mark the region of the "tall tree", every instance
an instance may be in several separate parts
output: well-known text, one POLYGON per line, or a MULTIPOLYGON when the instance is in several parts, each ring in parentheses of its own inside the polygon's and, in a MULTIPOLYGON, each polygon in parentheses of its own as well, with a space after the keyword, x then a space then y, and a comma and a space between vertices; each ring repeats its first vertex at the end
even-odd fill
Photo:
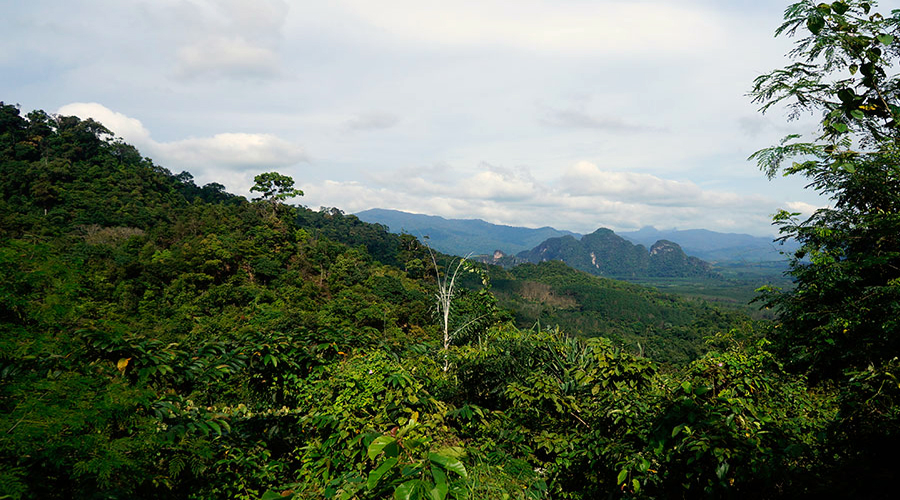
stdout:
POLYGON ((273 204, 278 204, 289 198, 300 196, 304 194, 301 190, 294 188, 294 180, 289 176, 282 175, 277 172, 268 172, 257 175, 254 179, 255 185, 251 188, 251 192, 260 192, 261 196, 253 199, 256 201, 260 200, 269 202, 273 204))
POLYGON ((871 11, 872 3, 852 1, 817 4, 808 0, 791 5, 785 12, 785 22, 775 33, 801 36, 791 55, 797 62, 757 78, 751 94, 764 111, 779 103, 786 103, 795 118, 805 111, 822 113, 819 134, 812 142, 801 142, 799 135, 788 135, 780 145, 757 152, 752 156, 770 178, 777 174, 806 176, 810 187, 831 198, 833 205, 816 211, 810 218, 801 221, 796 213, 779 212, 775 219, 784 238, 796 238, 803 246, 795 253, 790 272, 798 283, 795 291, 770 296, 771 303, 781 308, 783 343, 794 361, 825 377, 837 375, 847 368, 859 369, 890 359, 900 352, 900 326, 888 320, 896 315, 900 269, 900 174, 898 163, 900 132, 900 79, 887 74, 900 51, 895 35, 900 36, 900 11, 887 18, 871 11))
POLYGON ((805 0, 789 6, 777 33, 798 37, 789 65, 756 78, 751 94, 763 112, 777 105, 786 104, 793 118, 809 111, 822 115, 817 136, 811 141, 801 141, 800 135, 789 135, 779 145, 756 152, 753 157, 770 178, 778 173, 806 176, 810 187, 829 197, 832 203, 803 221, 798 214, 781 211, 775 217, 783 238, 796 238, 802 245, 792 257, 790 273, 797 285, 792 291, 769 290, 764 299, 778 309, 777 344, 791 365, 810 374, 811 380, 834 384, 841 392, 840 415, 831 435, 832 457, 836 457, 834 481, 854 491, 852 496, 871 498, 886 493, 896 460, 896 447, 900 442, 899 381, 900 371, 900 263, 900 78, 891 73, 900 51, 900 10, 887 17, 872 11, 876 3, 851 0, 823 3, 805 0))

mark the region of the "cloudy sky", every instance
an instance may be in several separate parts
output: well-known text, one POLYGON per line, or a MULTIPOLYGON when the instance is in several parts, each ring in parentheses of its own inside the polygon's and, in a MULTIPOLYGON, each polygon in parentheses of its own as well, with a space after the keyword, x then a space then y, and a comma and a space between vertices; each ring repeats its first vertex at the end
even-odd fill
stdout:
POLYGON ((804 212, 827 203, 804 189, 803 179, 779 178, 769 182, 746 157, 789 133, 813 130, 814 116, 791 123, 777 110, 762 117, 746 96, 754 77, 785 64, 791 40, 771 36, 788 2, 769 0, 667 0, 633 1, 581 0, 453 0, 30 0, 5 3, 0 28, 0 100, 32 110, 95 118, 171 172, 191 171, 199 185, 218 181, 233 193, 248 194, 255 174, 274 170, 293 177, 306 195, 293 201, 315 209, 326 206, 353 212, 375 207, 533 227, 546 225, 585 233, 601 227, 630 231, 650 224, 658 228, 697 228, 772 235, 771 216, 779 207, 804 212))

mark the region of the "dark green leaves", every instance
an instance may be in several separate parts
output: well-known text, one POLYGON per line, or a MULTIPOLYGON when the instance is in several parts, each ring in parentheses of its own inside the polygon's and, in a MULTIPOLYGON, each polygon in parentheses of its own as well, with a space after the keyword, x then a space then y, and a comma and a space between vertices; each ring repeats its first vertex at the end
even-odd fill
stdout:
POLYGON ((369 475, 367 481, 367 486, 370 490, 374 489, 385 474, 396 466, 399 460, 395 457, 385 459, 375 470, 373 470, 369 475))
POLYGON ((834 13, 838 15, 842 15, 846 13, 849 9, 848 4, 840 1, 836 1, 831 4, 831 9, 834 13))
POLYGON ((807 26, 810 31, 814 35, 818 35, 825 26, 825 19, 821 15, 817 14, 813 14, 807 21, 807 26))
MULTIPOLYGON (((852 89, 848 88, 841 88, 837 93, 838 98, 845 104, 854 104, 857 100, 857 95, 852 89)), ((850 71, 855 73, 857 66, 853 64, 850 71)))

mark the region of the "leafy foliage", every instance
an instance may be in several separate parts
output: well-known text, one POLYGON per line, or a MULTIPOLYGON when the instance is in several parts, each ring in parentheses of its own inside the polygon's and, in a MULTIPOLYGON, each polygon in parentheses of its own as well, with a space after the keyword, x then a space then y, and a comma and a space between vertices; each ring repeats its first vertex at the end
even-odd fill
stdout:
MULTIPOLYGON (((791 265, 797 288, 765 297, 780 315, 772 326, 640 287, 587 275, 553 261, 508 270, 477 267, 456 277, 446 330, 438 325, 428 251, 409 235, 396 236, 333 208, 316 211, 280 203, 296 193, 291 178, 271 172, 256 180, 267 203, 250 203, 215 184, 197 187, 188 173, 172 175, 92 121, 0 107, 0 498, 121 498, 544 499, 746 497, 886 496, 890 492, 898 433, 897 292, 897 174, 892 103, 898 86, 887 75, 898 22, 869 13, 872 5, 851 1, 791 6, 783 31, 810 30, 799 51, 804 63, 759 79, 755 93, 763 105, 796 98, 800 109, 824 109, 823 135, 811 144, 787 142, 756 156, 768 163, 803 154, 789 172, 805 175, 836 203, 805 222, 780 214, 783 231, 803 244, 791 265), (445 343, 444 331, 458 333, 445 343)), ((454 269, 451 257, 436 255, 434 268, 454 269)))
POLYGON ((758 78, 752 94, 763 110, 784 103, 795 113, 814 111, 822 114, 819 135, 811 142, 796 142, 800 136, 788 136, 782 144, 753 155, 767 174, 801 175, 809 179, 810 187, 831 198, 832 206, 821 209, 804 221, 783 210, 775 217, 785 238, 794 238, 803 245, 793 256, 790 273, 798 285, 790 292, 768 289, 763 299, 779 311, 776 340, 779 349, 795 370, 808 373, 815 384, 838 387, 840 413, 830 429, 828 446, 834 458, 828 484, 839 485, 850 496, 872 497, 889 494, 886 479, 895 462, 888 449, 897 449, 900 423, 891 409, 898 403, 895 392, 896 356, 900 349, 900 332, 897 321, 900 277, 900 172, 897 143, 900 132, 900 79, 888 73, 900 53, 900 11, 892 11, 890 18, 871 11, 875 3, 852 1, 815 4, 808 1, 794 3, 785 13, 785 22, 777 32, 800 36, 792 55, 798 62, 758 78), (792 158, 798 160, 788 167, 783 163, 792 158))

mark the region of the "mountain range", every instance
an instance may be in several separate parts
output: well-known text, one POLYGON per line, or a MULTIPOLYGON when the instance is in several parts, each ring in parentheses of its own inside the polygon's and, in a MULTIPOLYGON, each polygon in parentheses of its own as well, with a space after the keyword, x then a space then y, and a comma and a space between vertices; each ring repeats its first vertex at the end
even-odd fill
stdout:
POLYGON ((675 230, 659 230, 649 225, 637 231, 629 232, 618 232, 617 234, 630 241, 648 246, 659 240, 669 240, 678 243, 688 255, 715 262, 765 262, 786 260, 782 253, 796 250, 798 246, 793 240, 781 244, 773 241, 773 237, 761 237, 737 233, 721 233, 703 229, 675 230))
MULTIPOLYGON (((555 241, 552 245, 570 246, 583 236, 577 233, 546 227, 536 229, 494 224, 478 219, 454 219, 383 209, 371 209, 356 214, 358 218, 366 222, 383 224, 396 233, 406 232, 421 239, 428 238, 428 244, 440 252, 457 255, 489 255, 493 258, 495 251, 500 250, 509 264, 516 260, 510 256, 530 251, 551 239, 571 236, 571 241, 555 241)), ((783 245, 773 242, 773 238, 734 233, 723 233, 702 229, 678 230, 659 230, 649 226, 633 232, 618 232, 617 235, 633 243, 652 249, 655 243, 662 240, 677 244, 686 255, 717 263, 739 262, 748 263, 782 261, 786 258, 780 253, 796 249, 796 243, 788 242, 783 245)))
POLYGON ((372 209, 354 214, 362 221, 385 225, 394 233, 408 233, 422 239, 427 237, 429 246, 441 252, 459 256, 491 254, 497 249, 507 254, 512 254, 531 249, 550 238, 571 235, 580 238, 580 234, 547 227, 537 229, 494 224, 478 219, 447 219, 437 216, 425 215, 385 209, 372 209))

